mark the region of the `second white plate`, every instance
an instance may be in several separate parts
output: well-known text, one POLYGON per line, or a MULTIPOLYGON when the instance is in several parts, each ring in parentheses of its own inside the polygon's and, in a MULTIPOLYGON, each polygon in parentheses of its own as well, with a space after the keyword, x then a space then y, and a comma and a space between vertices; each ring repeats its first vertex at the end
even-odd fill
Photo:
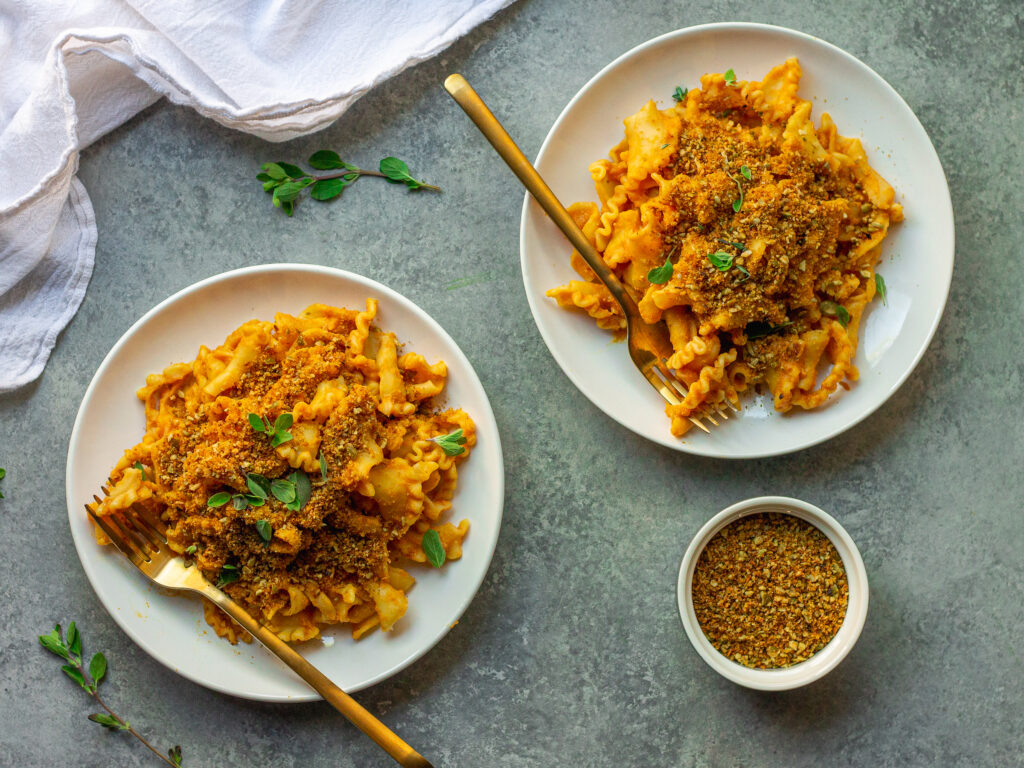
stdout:
POLYGON ((134 394, 149 373, 160 371, 173 362, 193 360, 201 343, 213 347, 245 321, 255 318, 272 320, 275 312, 297 313, 313 302, 362 309, 368 296, 379 299, 377 323, 430 361, 445 360, 449 374, 444 396, 450 406, 463 408, 476 422, 478 443, 470 459, 461 466, 451 519, 471 521, 461 558, 438 570, 423 566, 409 567, 417 581, 409 594, 409 609, 391 633, 375 632, 356 642, 344 626, 326 631, 333 645, 314 640, 299 646, 301 652, 340 687, 352 692, 380 681, 406 667, 435 645, 457 621, 481 585, 496 545, 503 507, 503 461, 497 426, 483 387, 466 357, 451 338, 434 320, 408 299, 372 280, 337 269, 307 265, 281 264, 242 269, 209 278, 170 297, 135 323, 107 354, 86 392, 70 440, 66 482, 69 522, 83 568, 104 607, 131 638, 157 660, 191 680, 221 692, 264 701, 310 701, 320 697, 272 655, 256 644, 231 646, 206 625, 199 600, 157 589, 113 548, 98 546, 84 509, 125 450, 140 441, 145 429, 144 409, 134 394))
POLYGON ((888 306, 874 301, 863 320, 856 360, 862 378, 847 392, 838 392, 823 408, 783 415, 774 411, 768 398, 744 399, 744 412, 707 435, 692 429, 681 441, 670 434, 663 401, 630 363, 624 344, 609 344, 610 336, 585 315, 560 309, 544 292, 577 276, 568 263, 571 247, 528 194, 524 203, 521 225, 521 260, 526 293, 538 328, 554 358, 577 387, 602 411, 638 434, 678 451, 721 458, 753 458, 789 453, 824 441, 866 418, 896 391, 918 363, 935 331, 944 308, 952 275, 954 248, 952 204, 940 161, 922 125, 897 92, 869 67, 841 49, 802 33, 765 24, 729 23, 693 27, 666 34, 629 51, 597 74, 569 103, 550 130, 535 165, 563 203, 597 199, 587 167, 623 138, 623 120, 652 99, 667 107, 676 86, 698 87, 700 75, 733 68, 740 79, 757 79, 790 56, 798 56, 804 73, 798 95, 813 102, 815 122, 827 110, 843 135, 861 137, 871 165, 894 186, 907 218, 886 238, 879 270, 888 285, 888 306))

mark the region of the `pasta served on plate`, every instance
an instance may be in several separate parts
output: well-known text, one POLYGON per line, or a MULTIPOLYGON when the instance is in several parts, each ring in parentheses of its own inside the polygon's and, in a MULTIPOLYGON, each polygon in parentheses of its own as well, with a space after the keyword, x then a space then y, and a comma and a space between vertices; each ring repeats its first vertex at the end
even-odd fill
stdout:
MULTIPOLYGON (((587 201, 569 206, 573 218, 636 300, 645 321, 666 323, 674 351, 667 363, 688 393, 681 403, 665 406, 673 435, 681 436, 692 426, 687 417, 724 400, 739 405, 739 393, 766 385, 779 412, 819 407, 840 387, 859 377, 853 361, 862 312, 885 283, 875 272, 882 240, 903 215, 891 186, 871 168, 859 140, 841 136, 827 113, 815 129, 810 103, 796 96, 802 71, 793 57, 770 71, 760 82, 737 80, 732 72, 703 75, 700 90, 676 91, 677 104, 660 111, 652 100, 625 121, 625 137, 606 158, 589 166, 601 205, 587 201)), ((619 306, 575 251, 570 262, 581 278, 547 291, 562 307, 585 311, 600 327, 621 335, 626 327, 619 306)))
MULTIPOLYGON (((396 336, 372 326, 378 303, 368 298, 364 312, 314 304, 297 316, 277 313, 273 322, 250 320, 237 329, 216 349, 201 347, 196 359, 148 376, 137 397, 145 403, 146 431, 141 443, 126 451, 112 472, 108 494, 92 509, 103 516, 140 504, 166 521, 170 545, 286 641, 309 640, 329 624, 348 623, 357 639, 376 627, 389 631, 405 612, 413 577, 396 563, 402 558, 419 563, 458 559, 469 522, 444 522, 456 488, 459 466, 476 443, 474 422, 461 410, 430 411, 427 405, 444 390, 448 367, 411 352, 402 353, 396 336)), ((206 619, 218 634, 234 643, 248 635, 210 603, 205 603, 206 619)))

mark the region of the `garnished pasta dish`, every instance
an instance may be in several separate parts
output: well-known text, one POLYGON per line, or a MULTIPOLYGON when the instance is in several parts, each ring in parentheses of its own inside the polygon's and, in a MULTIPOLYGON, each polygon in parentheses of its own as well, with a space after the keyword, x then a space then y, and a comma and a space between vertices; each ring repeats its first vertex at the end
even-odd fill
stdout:
MULTIPOLYGON (((890 226, 903 218, 892 187, 871 168, 859 139, 842 137, 827 113, 815 128, 810 103, 796 96, 802 71, 795 57, 773 69, 759 82, 737 80, 733 72, 703 75, 700 90, 676 90, 676 105, 660 111, 653 101, 625 121, 625 137, 606 158, 590 165, 600 204, 588 202, 571 205, 569 212, 636 300, 646 322, 666 324, 674 350, 668 364, 688 395, 666 408, 673 435, 680 436, 691 427, 688 417, 725 400, 738 404, 740 392, 767 386, 778 412, 819 407, 840 387, 859 378, 853 361, 862 313, 878 292, 885 298, 885 282, 874 270, 890 226)), ((618 305, 576 252, 570 262, 581 278, 547 292, 562 307, 585 311, 602 328, 622 335, 626 326, 618 305)))
MULTIPOLYGON (((377 627, 389 631, 404 614, 413 577, 397 563, 403 560, 436 565, 459 558, 469 522, 446 523, 461 465, 476 442, 474 422, 461 410, 430 411, 427 406, 445 388, 447 365, 402 350, 396 336, 373 326, 378 302, 368 298, 364 312, 313 304, 297 316, 277 314, 272 322, 252 320, 240 326, 216 349, 200 348, 196 359, 148 376, 137 397, 145 403, 146 431, 141 443, 128 450, 114 468, 106 496, 93 510, 105 516, 139 504, 165 521, 170 545, 285 641, 309 640, 329 624, 348 623, 356 639, 377 627)), ((210 603, 205 603, 206 619, 218 634, 234 643, 249 636, 210 603)))

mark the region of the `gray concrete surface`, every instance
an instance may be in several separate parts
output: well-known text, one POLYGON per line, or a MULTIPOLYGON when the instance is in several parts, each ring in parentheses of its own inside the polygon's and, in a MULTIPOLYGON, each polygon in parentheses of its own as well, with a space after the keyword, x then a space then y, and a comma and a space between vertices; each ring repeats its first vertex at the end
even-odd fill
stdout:
POLYGON ((326 704, 263 705, 219 695, 179 678, 134 646, 109 618, 85 580, 67 529, 63 484, 66 444, 83 390, 110 345, 145 309, 200 278, 248 264, 293 260, 344 267, 383 282, 412 298, 442 323, 470 357, 489 392, 504 440, 507 486, 504 526, 488 578, 460 624, 418 664, 356 697, 442 766, 1024 766, 1024 518, 1021 511, 1024 237, 1022 80, 1024 17, 1017 2, 700 2, 522 1, 430 61, 377 88, 324 133, 277 147, 231 132, 182 109, 159 103, 84 153, 80 173, 95 205, 100 231, 96 269, 83 308, 60 340, 42 381, 0 400, 0 465, 8 469, 0 505, 0 765, 152 766, 156 759, 133 741, 85 721, 91 705, 36 644, 35 635, 73 617, 111 663, 107 697, 158 745, 182 744, 188 767, 259 765, 308 768, 389 765, 388 760, 326 704), (674 28, 717 20, 764 21, 797 28, 831 41, 866 61, 902 93, 932 136, 953 190, 958 240, 953 290, 936 339, 910 381, 858 430, 787 458, 737 463, 692 458, 647 443, 603 416, 571 385, 548 354, 529 313, 518 271, 519 186, 439 86, 451 70, 467 74, 531 156, 565 102, 601 66, 637 43, 674 28), (860 544, 871 578, 871 609, 862 638, 846 662, 817 685, 781 696, 746 691, 716 676, 690 648, 675 613, 675 572, 689 538, 711 514, 735 500, 765 493, 794 494, 832 511, 860 544), (303 158, 324 145, 361 164, 395 153, 446 191, 412 198, 384 183, 361 182, 330 208, 307 202, 291 220, 275 214, 251 177, 261 160, 303 158), (484 272, 486 282, 446 291, 453 280, 484 272))

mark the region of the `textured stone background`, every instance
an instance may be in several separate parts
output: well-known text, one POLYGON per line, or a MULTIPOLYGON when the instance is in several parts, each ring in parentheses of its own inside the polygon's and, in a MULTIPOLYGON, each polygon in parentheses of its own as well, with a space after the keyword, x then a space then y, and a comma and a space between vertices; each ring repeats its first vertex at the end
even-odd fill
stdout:
POLYGON ((444 324, 481 373, 502 431, 508 480, 504 525, 488 578, 459 625, 420 663, 356 697, 441 766, 1007 766, 1024 764, 1024 579, 1022 495, 1022 210, 1022 6, 1014 2, 766 2, 700 2, 522 1, 430 61, 377 88, 324 133, 275 148, 161 102, 84 153, 80 171, 100 222, 96 269, 85 303, 61 340, 41 381, 0 401, 0 465, 9 469, 0 506, 0 671, 0 765, 151 766, 156 762, 140 745, 85 722, 89 704, 34 641, 57 620, 78 619, 92 648, 107 650, 113 668, 107 696, 159 745, 182 743, 189 768, 243 765, 350 767, 391 763, 326 704, 264 705, 222 696, 179 678, 134 646, 108 616, 85 581, 67 529, 63 482, 67 441, 83 390, 110 345, 145 309, 198 279, 247 264, 293 260, 343 267, 382 281, 411 298, 444 324), (909 383, 857 430, 791 457, 738 463, 691 458, 643 441, 599 413, 555 366, 531 319, 517 268, 520 188, 440 87, 445 74, 463 71, 531 156, 565 102, 602 65, 639 42, 678 27, 724 19, 771 22, 815 34, 853 53, 895 85, 926 126, 946 169, 956 210, 957 260, 950 300, 937 337, 909 383), (676 569, 689 538, 711 514, 736 500, 765 493, 794 494, 833 511, 861 546, 871 581, 871 608, 862 638, 846 662, 817 685, 781 696, 750 692, 722 680, 699 659, 682 633, 673 598, 676 569), (331 208, 305 203, 292 221, 274 214, 251 176, 270 157, 303 158, 325 145, 362 164, 394 153, 447 191, 411 199, 384 183, 362 182, 331 208), (449 292, 451 280, 486 272, 489 281, 449 292))

